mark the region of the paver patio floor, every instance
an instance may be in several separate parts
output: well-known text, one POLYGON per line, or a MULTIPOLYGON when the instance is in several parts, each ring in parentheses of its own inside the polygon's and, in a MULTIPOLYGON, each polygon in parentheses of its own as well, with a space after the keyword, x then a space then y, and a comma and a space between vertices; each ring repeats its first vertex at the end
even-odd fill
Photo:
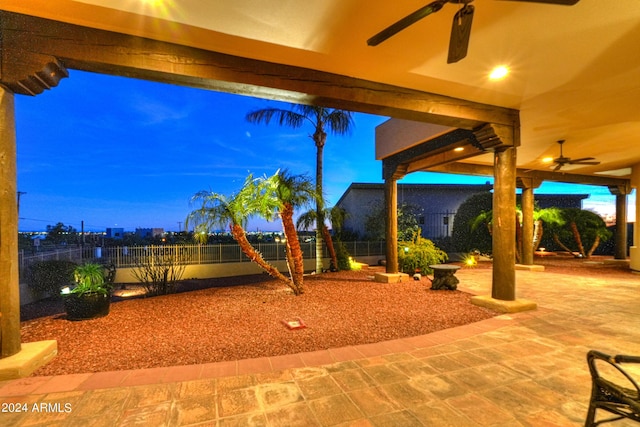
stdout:
MULTIPOLYGON (((640 354, 640 276, 630 274, 621 278, 591 277, 545 272, 517 271, 517 296, 537 302, 538 310, 500 316, 480 322, 421 336, 371 344, 276 357, 167 368, 47 377, 32 377, 0 383, 0 426, 191 426, 446 426, 583 426, 590 392, 590 380, 585 357, 588 350, 593 348, 612 354, 640 354)), ((459 289, 480 295, 490 294, 491 269, 463 270, 458 271, 459 289)), ((616 426, 629 426, 633 424, 621 421, 616 426)))

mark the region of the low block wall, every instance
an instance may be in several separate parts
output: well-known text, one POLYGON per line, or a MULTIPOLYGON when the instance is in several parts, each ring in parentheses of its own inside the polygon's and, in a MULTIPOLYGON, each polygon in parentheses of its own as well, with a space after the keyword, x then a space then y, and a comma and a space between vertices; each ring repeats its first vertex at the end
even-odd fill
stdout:
MULTIPOLYGON (((182 277, 184 279, 201 279, 227 277, 258 274, 263 273, 263 270, 257 266, 254 262, 239 262, 235 263, 197 264, 187 266, 182 277)), ((116 274, 115 283, 136 283, 138 281, 133 272, 134 268, 118 268, 116 274)), ((287 265, 285 261, 277 261, 271 263, 280 271, 287 276, 288 273, 287 265)), ((310 271, 315 269, 315 259, 304 260, 305 271, 310 271)), ((324 259, 323 262, 324 269, 328 267, 329 263, 329 259, 324 259)))
MULTIPOLYGON (((259 274, 264 272, 254 262, 237 262, 235 263, 197 264, 188 265, 183 275, 182 279, 200 279, 226 277, 259 274)), ((24 305, 49 297, 50 295, 40 293, 36 294, 24 283, 20 283, 20 304, 24 305)), ((118 268, 116 274, 115 283, 136 283, 138 280, 133 273, 133 268, 118 268)), ((357 257, 358 262, 370 265, 378 265, 379 261, 384 259, 384 256, 376 255, 378 256, 371 256, 357 257)), ((288 276, 288 269, 285 261, 277 261, 271 263, 284 274, 288 276)), ((315 271, 315 259, 308 259, 304 261, 305 271, 315 271)), ((330 264, 329 258, 323 259, 323 267, 328 268, 330 264)))

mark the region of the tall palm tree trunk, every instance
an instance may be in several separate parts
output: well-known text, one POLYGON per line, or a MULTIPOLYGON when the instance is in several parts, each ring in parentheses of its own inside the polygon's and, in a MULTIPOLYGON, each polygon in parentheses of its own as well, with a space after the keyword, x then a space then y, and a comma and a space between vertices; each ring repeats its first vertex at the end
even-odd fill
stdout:
POLYGON ((293 284, 292 288, 295 294, 298 295, 304 293, 303 284, 304 266, 303 255, 299 240, 298 240, 293 217, 294 210, 291 204, 285 203, 280 213, 283 228, 286 238, 286 242, 288 249, 288 256, 292 265, 290 266, 293 284))
POLYGON ((316 273, 319 274, 323 272, 323 243, 322 228, 324 225, 324 209, 323 186, 323 151, 326 140, 326 133, 321 130, 323 125, 320 121, 319 126, 313 136, 314 141, 317 149, 316 154, 316 194, 317 192, 316 206, 316 273))
POLYGON ((579 231, 575 222, 576 221, 571 221, 570 223, 570 227, 579 251, 582 256, 586 257, 587 255, 584 248, 579 231))
POLYGON ((554 242, 559 245, 562 249, 570 253, 573 253, 574 251, 568 247, 563 243, 560 240, 558 234, 554 234, 553 237, 554 242))
POLYGON ((337 255, 333 243, 332 238, 327 227, 323 224, 322 228, 323 238, 326 243, 327 247, 331 260, 331 269, 336 271, 338 270, 337 255))
POLYGON ((283 281, 288 284, 291 281, 285 276, 274 266, 264 260, 260 253, 256 251, 247 238, 244 229, 238 224, 232 224, 231 231, 234 238, 238 243, 243 253, 250 259, 255 262, 266 272, 273 277, 283 281))
POLYGON ((285 238, 285 248, 286 262, 290 277, 290 280, 288 284, 290 288, 294 291, 294 294, 297 294, 296 289, 293 279, 295 273, 295 267, 290 245, 286 242, 287 238, 285 238))
POLYGON ((543 225, 542 221, 538 220, 534 222, 534 246, 533 248, 534 252, 537 251, 541 242, 541 239, 543 235, 543 225))
POLYGON ((522 262, 523 246, 523 239, 522 226, 518 215, 516 214, 515 220, 516 224, 516 261, 518 262, 522 262))
POLYGON ((598 247, 601 240, 600 236, 598 235, 596 235, 594 242, 592 246, 589 250, 586 255, 586 258, 590 258, 593 253, 597 248, 598 247))

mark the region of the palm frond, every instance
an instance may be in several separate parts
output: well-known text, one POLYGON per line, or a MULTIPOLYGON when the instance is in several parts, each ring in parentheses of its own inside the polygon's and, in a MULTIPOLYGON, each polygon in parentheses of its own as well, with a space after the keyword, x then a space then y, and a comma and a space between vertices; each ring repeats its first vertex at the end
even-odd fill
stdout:
POLYGON ((492 222, 492 214, 493 214, 492 210, 488 211, 483 211, 477 216, 469 221, 470 229, 472 230, 476 230, 480 225, 485 224, 491 224, 492 222))
POLYGON ((305 175, 294 175, 285 169, 276 173, 273 177, 276 191, 276 196, 282 203, 289 203, 293 206, 298 208, 311 205, 317 198, 317 194, 314 185, 309 177, 305 175))
POLYGON ((271 121, 274 117, 280 126, 287 126, 295 128, 299 128, 304 124, 305 116, 290 110, 286 110, 277 108, 267 108, 263 109, 257 110, 251 112, 246 115, 246 120, 252 123, 264 123, 268 125, 271 121))
POLYGON ((348 212, 344 209, 338 206, 334 206, 330 208, 327 216, 330 220, 331 223, 334 230, 341 230, 343 225, 345 221, 349 216, 348 212))
POLYGON ((354 127, 355 127, 355 123, 352 116, 352 113, 347 111, 341 110, 331 110, 325 119, 325 123, 329 131, 335 135, 343 135, 350 134, 354 127))
POLYGON ((298 218, 296 222, 296 228, 299 230, 305 229, 306 230, 314 226, 316 222, 317 216, 315 210, 310 210, 301 214, 298 218))
POLYGON ((534 220, 540 220, 546 223, 551 224, 555 224, 560 226, 564 225, 565 221, 562 215, 561 209, 554 207, 534 210, 533 214, 534 220))

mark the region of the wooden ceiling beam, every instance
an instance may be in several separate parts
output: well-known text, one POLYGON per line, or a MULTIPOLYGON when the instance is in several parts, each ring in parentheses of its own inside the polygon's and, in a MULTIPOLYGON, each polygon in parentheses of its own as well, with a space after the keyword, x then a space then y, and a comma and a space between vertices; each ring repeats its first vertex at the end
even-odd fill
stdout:
MULTIPOLYGON (((19 55, 43 55, 58 58, 66 68, 118 75, 290 102, 324 106, 437 124, 465 129, 473 129, 486 123, 493 123, 512 128, 519 128, 519 116, 517 110, 494 106, 310 69, 238 57, 180 45, 38 18, 0 10, 0 36, 4 47, 9 47, 19 55)), ((2 70, 12 66, 11 58, 3 57, 2 70)), ((6 80, 3 72, 0 83, 15 88, 15 82, 6 80)))
MULTIPOLYGON (((573 174, 563 172, 543 171, 521 169, 517 169, 516 174, 517 178, 523 178, 533 180, 559 182, 565 183, 614 187, 629 188, 630 180, 628 179, 600 176, 573 174)), ((457 162, 432 167, 427 171, 434 172, 486 176, 493 176, 493 166, 457 162)))

